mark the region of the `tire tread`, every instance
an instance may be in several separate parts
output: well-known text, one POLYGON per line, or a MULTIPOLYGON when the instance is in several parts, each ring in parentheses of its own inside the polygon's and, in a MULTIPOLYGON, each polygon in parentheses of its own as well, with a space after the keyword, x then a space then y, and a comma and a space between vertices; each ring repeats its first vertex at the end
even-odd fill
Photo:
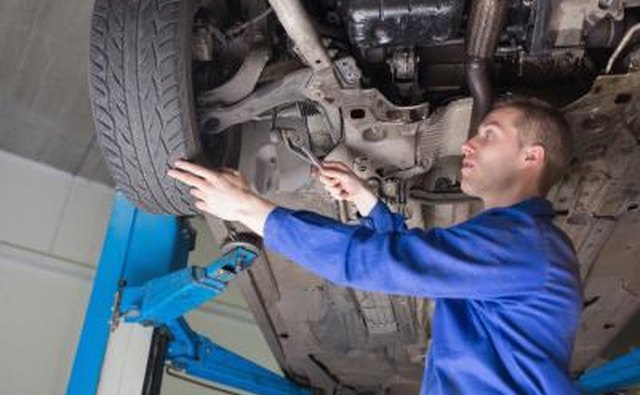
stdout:
POLYGON ((193 157, 200 149, 196 138, 192 99, 185 75, 190 64, 188 48, 180 41, 189 29, 184 19, 191 17, 179 0, 96 0, 92 17, 89 71, 92 105, 96 132, 106 161, 117 186, 135 204, 149 211, 182 215, 196 212, 187 188, 167 176, 168 165, 176 159, 193 157))

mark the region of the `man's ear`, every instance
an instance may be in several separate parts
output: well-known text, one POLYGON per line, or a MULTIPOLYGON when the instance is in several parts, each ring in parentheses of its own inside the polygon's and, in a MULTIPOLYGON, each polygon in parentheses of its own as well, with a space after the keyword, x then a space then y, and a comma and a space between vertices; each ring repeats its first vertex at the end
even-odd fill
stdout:
POLYGON ((525 165, 543 166, 545 157, 545 150, 543 146, 538 144, 534 144, 536 145, 531 145, 524 148, 524 155, 525 165))

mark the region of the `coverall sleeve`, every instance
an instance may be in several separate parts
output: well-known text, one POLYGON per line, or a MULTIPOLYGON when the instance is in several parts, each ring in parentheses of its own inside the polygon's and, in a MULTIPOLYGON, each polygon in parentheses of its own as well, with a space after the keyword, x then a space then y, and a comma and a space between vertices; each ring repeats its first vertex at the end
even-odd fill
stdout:
POLYGON ((295 211, 278 207, 268 217, 265 224, 265 245, 272 250, 294 261, 312 272, 337 284, 364 290, 436 298, 462 298, 485 299, 525 294, 540 290, 546 279, 548 260, 542 250, 539 231, 532 217, 520 212, 487 214, 479 216, 462 224, 447 229, 435 228, 428 231, 409 229, 378 232, 366 226, 346 225, 327 217, 304 211, 295 211))
POLYGON ((407 229, 405 222, 405 219, 402 215, 392 212, 386 204, 379 199, 376 204, 369 214, 360 219, 361 224, 377 232, 403 231, 407 229))

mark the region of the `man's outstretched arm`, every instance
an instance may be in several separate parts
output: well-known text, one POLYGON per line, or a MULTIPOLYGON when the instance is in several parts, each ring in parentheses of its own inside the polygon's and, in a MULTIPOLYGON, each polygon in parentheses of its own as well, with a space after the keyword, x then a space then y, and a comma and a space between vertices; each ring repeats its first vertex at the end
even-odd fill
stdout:
MULTIPOLYGON (((186 161, 176 161, 174 169, 169 171, 168 175, 190 186, 190 194, 194 196, 196 200, 195 206, 200 210, 225 220, 236 221, 240 222, 259 235, 264 237, 264 225, 268 215, 272 212, 276 205, 252 191, 248 183, 238 171, 230 169, 211 170, 186 161)), ((330 195, 337 200, 345 200, 354 203, 361 215, 366 216, 370 214, 378 202, 378 198, 368 188, 347 166, 339 162, 325 162, 322 169, 315 169, 314 173, 330 195)))

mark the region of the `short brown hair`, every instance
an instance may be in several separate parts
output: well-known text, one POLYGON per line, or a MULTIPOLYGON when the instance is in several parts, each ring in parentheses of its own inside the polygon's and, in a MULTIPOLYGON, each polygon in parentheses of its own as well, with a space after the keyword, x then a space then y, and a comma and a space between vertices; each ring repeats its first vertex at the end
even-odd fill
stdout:
POLYGON ((543 147, 545 154, 544 165, 540 181, 538 186, 541 193, 546 195, 553 185, 561 179, 573 157, 573 141, 570 126, 561 111, 544 101, 535 98, 512 97, 496 101, 491 110, 508 107, 518 110, 521 115, 516 121, 515 126, 519 133, 519 137, 521 145, 528 144, 539 145, 543 147))

